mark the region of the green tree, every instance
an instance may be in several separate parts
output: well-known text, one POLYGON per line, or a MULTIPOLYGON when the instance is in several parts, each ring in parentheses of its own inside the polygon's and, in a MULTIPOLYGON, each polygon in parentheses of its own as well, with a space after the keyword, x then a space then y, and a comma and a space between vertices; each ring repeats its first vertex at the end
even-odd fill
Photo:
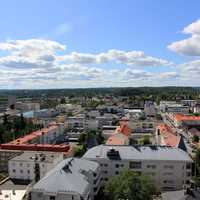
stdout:
POLYGON ((158 191, 157 190, 153 182, 148 176, 140 175, 132 171, 128 170, 124 170, 118 175, 113 177, 106 183, 105 188, 105 194, 109 196, 107 197, 112 200, 120 200, 118 199, 125 200, 149 200, 153 199, 152 196, 154 194, 158 191))
POLYGON ((101 131, 96 135, 98 144, 103 144, 104 142, 104 138, 101 131))
POLYGON ((65 98, 61 98, 60 103, 62 104, 66 104, 66 102, 65 98))
POLYGON ((193 142, 194 142, 198 143, 199 141, 199 136, 195 135, 193 137, 193 142))
POLYGON ((147 135, 143 137, 141 142, 143 145, 147 145, 151 144, 150 137, 147 135))

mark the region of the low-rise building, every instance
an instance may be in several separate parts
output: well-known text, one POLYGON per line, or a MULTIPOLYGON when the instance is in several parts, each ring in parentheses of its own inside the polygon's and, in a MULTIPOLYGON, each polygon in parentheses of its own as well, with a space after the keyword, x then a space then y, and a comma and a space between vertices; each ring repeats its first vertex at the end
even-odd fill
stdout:
POLYGON ((63 153, 43 152, 24 152, 24 153, 11 159, 9 162, 8 168, 9 176, 12 180, 14 180, 22 182, 28 182, 36 179, 38 180, 42 178, 45 174, 57 164, 63 160, 63 153))
POLYGON ((187 153, 180 149, 164 146, 124 146, 100 145, 88 150, 82 158, 97 162, 100 164, 102 176, 105 183, 110 177, 111 177, 116 175, 125 168, 132 170, 139 173, 145 174, 151 176, 155 183, 157 187, 163 190, 177 190, 182 189, 184 185, 190 184, 191 174, 191 168, 192 160, 187 153))
POLYGON ((99 190, 100 186, 101 177, 99 163, 90 161, 83 159, 70 158, 65 160, 60 163, 53 169, 43 178, 37 183, 36 183, 31 191, 31 200, 41 200, 45 199, 56 200, 92 200, 99 190))

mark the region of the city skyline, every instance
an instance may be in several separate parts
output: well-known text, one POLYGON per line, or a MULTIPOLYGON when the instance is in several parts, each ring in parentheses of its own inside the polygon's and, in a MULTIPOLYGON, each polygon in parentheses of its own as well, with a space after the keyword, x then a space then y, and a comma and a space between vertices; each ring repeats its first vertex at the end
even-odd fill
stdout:
POLYGON ((129 87, 152 86, 200 86, 199 76, 200 72, 200 17, 198 11, 200 4, 197 0, 186 2, 176 0, 172 2, 150 1, 102 1, 93 1, 75 1, 41 1, 34 1, 30 2, 22 1, 9 1, 3 2, 0 10, 1 24, 0 47, 0 70, 1 74, 0 83, 0 89, 34 89, 57 88, 78 88, 101 87, 129 87), (190 13, 189 15, 185 14, 187 9, 190 13))

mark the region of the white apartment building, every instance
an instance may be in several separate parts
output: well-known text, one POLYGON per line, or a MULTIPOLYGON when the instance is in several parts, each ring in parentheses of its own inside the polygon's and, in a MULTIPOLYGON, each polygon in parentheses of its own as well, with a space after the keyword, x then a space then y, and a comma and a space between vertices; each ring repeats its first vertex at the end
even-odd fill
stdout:
POLYGON ((131 146, 103 145, 99 145, 88 150, 83 157, 85 159, 98 162, 100 164, 103 181, 107 181, 111 177, 117 175, 122 169, 126 168, 132 170, 141 174, 145 174, 151 176, 155 183, 162 191, 167 190, 177 190, 181 189, 190 182, 191 176, 191 168, 192 160, 187 153, 177 148, 156 146, 141 146, 135 147, 131 146))
POLYGON ((184 105, 176 103, 175 101, 161 101, 160 104, 160 110, 163 112, 168 112, 177 113, 181 113, 185 114, 189 113, 189 106, 184 105))
POLYGON ((33 187, 31 191, 31 200, 44 200, 42 199, 51 200, 93 200, 94 196, 98 193, 100 186, 101 174, 99 163, 90 161, 83 159, 72 158, 68 158, 60 163, 53 169, 43 178, 37 183, 33 187))
POLYGON ((16 180, 22 182, 28 182, 36 179, 35 178, 39 179, 38 180, 45 176, 45 174, 60 162, 63 160, 63 153, 43 152, 24 152, 24 153, 9 160, 8 169, 9 176, 12 180, 16 180))

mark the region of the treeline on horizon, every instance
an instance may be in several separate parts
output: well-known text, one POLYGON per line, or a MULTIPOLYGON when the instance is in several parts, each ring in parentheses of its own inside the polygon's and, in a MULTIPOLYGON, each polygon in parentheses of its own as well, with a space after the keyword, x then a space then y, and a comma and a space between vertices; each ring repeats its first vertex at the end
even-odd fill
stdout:
POLYGON ((174 87, 169 87, 134 87, 112 88, 88 88, 66 89, 51 89, 17 90, 0 90, 0 98, 6 98, 10 95, 14 95, 18 98, 57 98, 65 96, 72 97, 91 97, 104 95, 121 96, 132 96, 136 97, 139 96, 145 98, 143 99, 148 99, 155 100, 158 98, 162 100, 177 99, 177 98, 186 99, 195 99, 199 98, 200 91, 200 87, 174 87))

